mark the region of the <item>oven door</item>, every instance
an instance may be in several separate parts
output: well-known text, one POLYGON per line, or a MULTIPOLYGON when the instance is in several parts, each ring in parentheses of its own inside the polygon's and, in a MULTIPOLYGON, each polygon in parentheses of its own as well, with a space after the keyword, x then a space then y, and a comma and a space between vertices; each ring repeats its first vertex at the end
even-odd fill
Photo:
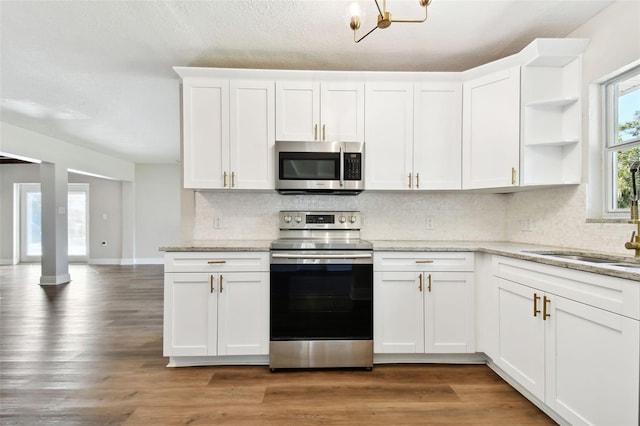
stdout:
POLYGON ((337 251, 301 251, 299 252, 272 252, 270 279, 270 341, 345 340, 373 340, 373 268, 371 252, 337 251))

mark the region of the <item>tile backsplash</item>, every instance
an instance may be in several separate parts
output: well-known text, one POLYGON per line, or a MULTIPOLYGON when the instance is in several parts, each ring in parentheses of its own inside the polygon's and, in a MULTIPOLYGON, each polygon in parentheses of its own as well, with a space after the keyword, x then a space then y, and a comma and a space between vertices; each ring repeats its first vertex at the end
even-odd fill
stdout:
POLYGON ((558 246, 631 255, 624 245, 634 228, 624 223, 586 223, 586 185, 579 185, 506 194, 492 194, 461 192, 394 192, 366 191, 357 196, 297 195, 280 195, 274 191, 262 192, 196 191, 193 240, 242 239, 275 239, 277 235, 277 215, 280 210, 360 210, 363 216, 362 237, 371 240, 491 241, 507 241, 558 246), (217 230, 214 226, 215 217, 222 218, 222 227, 217 230), (432 222, 432 230, 428 226, 428 222, 432 222))
POLYGON ((501 194, 390 192, 366 191, 357 196, 295 195, 281 195, 275 192, 227 192, 201 191, 195 193, 195 207, 194 240, 234 239, 274 239, 277 234, 277 215, 280 210, 358 210, 362 212, 363 220, 362 237, 371 240, 384 240, 388 239, 448 241, 483 240, 500 241, 506 239, 506 208, 507 198, 501 194), (216 217, 222 217, 223 228, 215 229, 214 223, 216 217), (432 225, 431 229, 427 226, 428 218, 432 225))

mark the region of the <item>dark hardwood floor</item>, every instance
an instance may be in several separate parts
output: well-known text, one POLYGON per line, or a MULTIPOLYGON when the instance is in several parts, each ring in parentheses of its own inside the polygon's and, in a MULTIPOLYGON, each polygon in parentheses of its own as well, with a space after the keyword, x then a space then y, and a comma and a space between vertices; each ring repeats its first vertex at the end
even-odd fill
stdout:
POLYGON ((163 266, 71 266, 72 283, 52 288, 39 287, 40 265, 0 266, 0 424, 5 425, 196 425, 229 424, 259 425, 354 424, 408 424, 541 425, 556 424, 484 365, 376 365, 372 371, 336 370, 286 371, 271 373, 266 366, 245 366, 166 368, 167 359, 162 357, 163 266))

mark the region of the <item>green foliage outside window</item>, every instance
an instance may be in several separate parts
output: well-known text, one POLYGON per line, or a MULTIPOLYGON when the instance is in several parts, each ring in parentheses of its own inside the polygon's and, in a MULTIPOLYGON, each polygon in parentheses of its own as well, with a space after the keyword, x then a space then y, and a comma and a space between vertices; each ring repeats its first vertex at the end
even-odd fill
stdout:
MULTIPOLYGON (((618 187, 617 203, 619 209, 630 208, 633 193, 631 175, 629 168, 634 161, 640 160, 640 147, 635 147, 630 149, 617 152, 617 189, 618 187)), ((640 137, 640 111, 635 111, 633 120, 626 122, 618 126, 619 134, 629 135, 634 138, 640 137)), ((640 177, 637 172, 636 179, 640 177)), ((622 141, 620 136, 619 141, 622 141)), ((640 186, 637 188, 640 190, 640 186)))

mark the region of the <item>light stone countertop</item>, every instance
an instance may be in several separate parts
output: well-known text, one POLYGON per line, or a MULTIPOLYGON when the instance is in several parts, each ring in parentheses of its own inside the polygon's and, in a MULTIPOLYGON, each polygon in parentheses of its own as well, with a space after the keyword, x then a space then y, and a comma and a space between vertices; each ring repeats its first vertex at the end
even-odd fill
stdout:
POLYGON ((164 246, 159 248, 159 251, 170 252, 204 252, 227 251, 245 251, 249 252, 264 251, 269 251, 272 240, 199 240, 197 241, 187 242, 177 246, 164 246))
MULTIPOLYGON (((575 260, 551 257, 529 252, 532 251, 557 251, 575 254, 595 256, 606 256, 611 258, 613 262, 640 264, 640 260, 630 256, 615 255, 578 249, 497 241, 431 241, 409 240, 372 240, 374 251, 404 251, 427 252, 465 251, 487 253, 504 256, 583 271, 640 281, 640 269, 593 263, 575 260)), ((269 251, 271 240, 217 240, 213 241, 196 241, 174 246, 159 247, 159 251, 172 252, 189 252, 238 251, 269 251)))

